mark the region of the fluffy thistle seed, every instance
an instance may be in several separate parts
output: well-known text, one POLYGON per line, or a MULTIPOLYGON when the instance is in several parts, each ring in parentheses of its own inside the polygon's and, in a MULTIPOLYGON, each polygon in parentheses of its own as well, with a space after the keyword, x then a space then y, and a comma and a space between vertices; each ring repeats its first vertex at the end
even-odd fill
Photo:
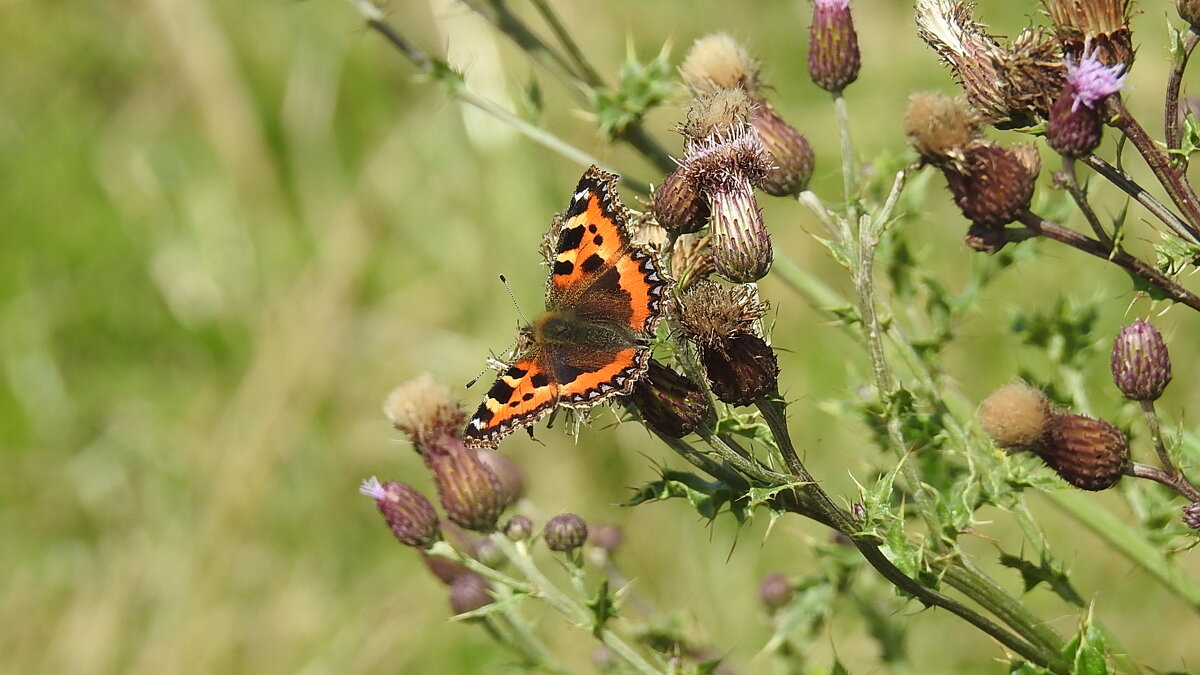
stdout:
POLYGON ((384 403, 384 412, 395 428, 408 436, 412 443, 418 447, 428 438, 440 435, 455 436, 459 433, 467 416, 457 401, 446 387, 436 382, 429 374, 424 374, 397 387, 388 395, 384 403))
POLYGON ((685 83, 697 94, 706 93, 710 94, 723 89, 743 89, 752 93, 757 92, 760 86, 758 82, 759 64, 749 56, 746 50, 726 33, 715 33, 696 40, 685 57, 680 67, 680 73, 685 83))
POLYGON ((1046 435, 1051 417, 1050 404, 1041 391, 1023 382, 1014 382, 998 388, 980 404, 977 415, 981 426, 997 445, 1003 448, 1022 448, 1034 445, 1046 435))
POLYGON ((1033 451, 1052 469, 1071 485, 1084 490, 1097 491, 1109 488, 1116 484, 1129 466, 1129 454, 1127 442, 1121 431, 1106 421, 1073 414, 1059 414, 1053 416, 1050 425, 1050 432, 1046 439, 1033 447, 1033 451))
POLYGON ((1152 401, 1158 399, 1172 379, 1172 369, 1168 349, 1159 331, 1150 324, 1139 319, 1122 329, 1114 341, 1111 357, 1111 370, 1115 384, 1126 398, 1141 401, 1152 401))
POLYGON ((966 151, 981 138, 980 128, 982 120, 978 113, 961 98, 952 98, 936 92, 917 93, 910 97, 904 120, 906 134, 910 144, 925 162, 940 167, 948 167, 960 172, 964 170, 966 151))
POLYGON ((857 79, 861 64, 861 59, 856 32, 849 6, 849 0, 814 0, 812 22, 810 26, 810 50, 808 56, 808 68, 811 79, 819 87, 833 93, 840 92, 848 85, 857 79))
POLYGON ((586 524, 579 516, 572 514, 560 514, 547 522, 542 534, 548 548, 554 551, 564 552, 573 550, 581 546, 586 542, 588 535, 588 528, 586 524))

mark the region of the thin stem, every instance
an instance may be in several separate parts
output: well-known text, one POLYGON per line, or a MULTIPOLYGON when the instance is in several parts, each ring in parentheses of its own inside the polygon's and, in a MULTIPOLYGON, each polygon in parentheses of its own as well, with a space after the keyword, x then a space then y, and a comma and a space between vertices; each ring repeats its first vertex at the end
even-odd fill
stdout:
POLYGON ((1020 218, 1020 222, 1037 234, 1060 242, 1094 256, 1111 262, 1125 269, 1135 276, 1157 288, 1175 301, 1200 311, 1200 297, 1187 290, 1165 275, 1140 259, 1129 254, 1119 247, 1113 248, 1030 212, 1026 211, 1020 218))
POLYGON ((569 675, 570 671, 560 663, 546 645, 540 640, 527 621, 512 605, 508 603, 499 614, 486 616, 484 625, 497 641, 508 645, 523 656, 527 661, 547 671, 561 675, 569 675), (502 634, 496 627, 496 623, 503 623, 509 634, 502 634))
POLYGON ((1186 167, 1179 163, 1172 164, 1170 156, 1159 148, 1143 127, 1129 112, 1120 96, 1114 95, 1105 99, 1105 110, 1109 117, 1108 124, 1121 131, 1137 150, 1176 206, 1182 213, 1193 232, 1200 225, 1200 200, 1186 180, 1186 167))
POLYGON ((1133 198, 1181 238, 1195 245, 1200 245, 1200 232, 1190 226, 1165 205, 1143 188, 1126 173, 1118 169, 1100 157, 1094 154, 1080 158, 1086 164, 1133 198))
MULTIPOLYGON (((1180 128, 1180 92, 1182 79, 1190 57, 1200 39, 1200 35, 1195 27, 1191 27, 1184 36, 1180 51, 1175 54, 1166 90, 1166 97, 1164 109, 1164 136, 1166 140, 1166 146, 1169 151, 1181 149, 1182 135, 1180 128)), ((1187 162, 1186 155, 1180 161, 1187 162)))
POLYGON ((590 63, 557 15, 545 0, 532 0, 532 3, 549 27, 574 63, 576 71, 584 82, 594 87, 602 85, 602 79, 599 74, 590 63))
POLYGON ((743 492, 749 488, 749 483, 736 471, 729 469, 726 465, 716 461, 697 450, 684 440, 661 434, 657 434, 658 438, 683 458, 697 468, 738 491, 743 492))
POLYGON ((1159 421, 1153 401, 1145 400, 1140 402, 1155 448, 1163 468, 1169 475, 1175 476, 1180 473, 1172 460, 1164 444, 1159 421))
POLYGON ((1171 474, 1159 468, 1135 462, 1131 462, 1125 471, 1125 475, 1151 480, 1166 486, 1193 503, 1200 502, 1200 490, 1181 474, 1171 474))
POLYGON ((1086 194, 1079 184, 1075 169, 1075 159, 1063 156, 1062 170, 1058 175, 1061 181, 1084 216, 1099 241, 1111 246, 1112 240, 1097 217, 1089 202, 1086 194))
POLYGON ((857 205, 858 191, 858 168, 854 156, 853 140, 850 130, 848 108, 842 92, 838 91, 833 94, 835 113, 841 144, 841 151, 842 173, 848 218, 852 221, 857 220, 859 214, 857 205))
POLYGON ((1064 643, 1063 639, 1041 619, 975 566, 968 559, 960 558, 940 568, 944 579, 951 585, 991 612, 1019 633, 1035 641, 1038 646, 1053 653, 1060 653, 1064 643))

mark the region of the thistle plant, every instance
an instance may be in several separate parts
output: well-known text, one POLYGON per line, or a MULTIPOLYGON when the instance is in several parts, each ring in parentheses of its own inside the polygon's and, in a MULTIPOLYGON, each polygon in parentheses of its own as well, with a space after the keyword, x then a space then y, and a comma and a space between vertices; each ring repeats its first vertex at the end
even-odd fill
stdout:
MULTIPOLYGON (((532 3, 547 27, 544 36, 504 1, 463 3, 589 104, 608 141, 640 153, 655 176, 622 175, 626 204, 642 191, 646 212, 626 214, 674 280, 648 364, 613 409, 660 441, 661 476, 636 490, 626 505, 679 500, 707 518, 809 519, 829 529, 829 541, 815 546, 821 569, 790 568, 762 579, 758 592, 773 629, 754 650, 800 672, 833 672, 841 664, 812 662, 805 654, 841 597, 869 622, 886 666, 907 669, 904 632, 922 630, 920 614, 900 622, 879 609, 874 599, 898 594, 913 612, 928 607, 979 630, 978 647, 1017 673, 1141 672, 1181 667, 1170 654, 1130 654, 1093 602, 1105 589, 1081 587, 1066 570, 1060 543, 1043 527, 1027 502, 1043 498, 1195 611, 1200 613, 1200 585, 1171 554, 1198 541, 1200 493, 1191 474, 1197 445, 1181 421, 1161 420, 1155 404, 1173 381, 1168 341, 1152 324, 1168 312, 1200 311, 1200 297, 1185 285, 1200 258, 1200 203, 1187 173, 1200 128, 1183 98, 1184 72, 1200 37, 1194 2, 1178 2, 1169 64, 1134 48, 1129 0, 1044 0, 1039 22, 1007 41, 991 33, 968 2, 917 0, 912 40, 923 40, 949 69, 944 92, 913 92, 903 119, 911 156, 865 165, 851 135, 849 91, 869 68, 848 0, 814 0, 806 60, 812 83, 829 94, 838 140, 815 142, 774 105, 791 94, 788 83, 766 84, 772 59, 805 59, 805 50, 765 58, 720 31, 695 41, 673 72, 665 50, 650 65, 626 66, 620 85, 609 86, 547 2, 532 3), (777 350, 797 347, 796 336, 771 332, 770 299, 758 283, 772 277, 826 315, 861 352, 859 394, 839 403, 864 422, 863 443, 878 447, 875 469, 852 494, 832 493, 804 462, 804 430, 789 425, 788 411, 813 402, 791 397, 777 350), (1143 316, 1110 333, 1090 311, 1021 316, 1013 337, 1044 352, 1051 365, 1041 371, 1008 373, 983 400, 970 400, 942 358, 973 311, 980 292, 1004 269, 1046 262, 1077 265, 1081 278, 1111 264, 1128 274, 1134 289, 1110 289, 1104 297, 1143 316), (959 294, 920 267, 908 242, 914 230, 931 227, 919 206, 941 200, 962 212, 962 265, 972 276, 959 294), (820 233, 813 238, 844 271, 845 298, 778 247, 761 202, 770 198, 820 233), (1125 103, 1126 79, 1134 69, 1166 67, 1163 138, 1155 139, 1125 103), (1011 522, 1010 538, 994 541, 1005 578, 989 572, 966 540, 995 517, 1011 522), (1093 204, 1104 186, 1128 196, 1127 208, 1113 216, 1093 204), (672 128, 651 128, 646 113, 683 98, 672 128), (1042 583, 1053 592, 1057 605, 1042 615, 1021 594, 1042 583), (820 195, 812 189, 814 171, 841 171, 841 192, 820 195), (1139 404, 1140 422, 1115 407, 1122 397, 1139 404), (1094 492, 1114 493, 1134 515, 1123 514, 1094 492), (1127 168, 1135 158, 1146 166, 1150 186, 1127 168), (1152 234, 1158 239, 1151 259, 1136 243, 1152 234), (1111 386, 1094 384, 1107 367, 1111 386)), ((363 484, 400 542, 454 566, 442 578, 454 612, 482 624, 530 670, 566 671, 565 661, 540 636, 527 607, 545 606, 598 642, 598 661, 611 672, 711 672, 737 645, 695 643, 684 630, 653 631, 659 610, 646 606, 617 564, 621 538, 570 513, 538 520, 537 509, 516 496, 538 473, 495 465, 496 455, 462 445, 463 410, 447 390, 421 379, 394 392, 385 408, 430 470, 447 523, 439 527, 431 503, 406 484, 373 480, 363 484)), ((547 149, 590 164, 588 154, 471 92, 448 63, 427 51, 367 0, 352 1, 369 25, 456 99, 505 120, 547 149)))

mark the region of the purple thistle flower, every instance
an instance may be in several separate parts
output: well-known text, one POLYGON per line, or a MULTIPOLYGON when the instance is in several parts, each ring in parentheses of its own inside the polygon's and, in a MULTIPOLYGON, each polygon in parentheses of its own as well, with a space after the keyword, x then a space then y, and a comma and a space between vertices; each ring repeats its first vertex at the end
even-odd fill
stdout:
POLYGON ((1069 55, 1065 57, 1066 81, 1069 87, 1073 89, 1075 99, 1072 106, 1072 112, 1077 111, 1080 103, 1092 109, 1101 101, 1121 89, 1126 75, 1124 64, 1106 66, 1098 59, 1099 49, 1094 49, 1090 52, 1085 52, 1078 61, 1069 55))

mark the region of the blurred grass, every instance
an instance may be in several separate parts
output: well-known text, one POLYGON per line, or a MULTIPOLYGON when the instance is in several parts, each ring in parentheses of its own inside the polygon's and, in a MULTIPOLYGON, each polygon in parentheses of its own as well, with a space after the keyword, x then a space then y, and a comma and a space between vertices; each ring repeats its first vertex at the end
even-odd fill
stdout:
MULTIPOLYGON (((495 672, 506 659, 476 627, 448 625, 445 595, 413 555, 390 539, 356 484, 371 473, 427 486, 417 459, 378 414, 380 400, 395 383, 427 370, 452 386, 467 380, 510 342, 518 318, 495 275, 506 274, 526 314, 539 310, 544 274, 536 244, 582 170, 450 103, 361 23, 346 3, 146 0, 122 3, 0 2, 0 347, 4 379, 0 391, 1 670, 8 672, 495 672)), ((726 521, 707 528, 683 503, 615 508, 670 455, 641 430, 605 415, 574 444, 557 430, 539 431, 540 445, 516 436, 504 449, 525 467, 538 517, 569 509, 595 521, 629 523, 624 566, 646 598, 695 625, 694 634, 754 673, 764 666, 752 658, 770 630, 753 597, 758 578, 775 568, 797 575, 816 568, 809 545, 826 534, 803 522, 783 521, 763 544, 763 521, 739 533, 726 521)), ((693 38, 720 28, 748 41, 776 89, 776 106, 815 140, 818 193, 837 196, 836 145, 826 97, 805 76, 806 3, 640 2, 621 1, 605 6, 560 3, 564 18, 603 72, 611 77, 629 45, 648 58, 669 38, 678 57, 693 38)), ((853 495, 850 473, 868 480, 881 461, 862 448, 858 422, 832 415, 824 401, 846 395, 865 369, 861 351, 775 280, 767 280, 795 428, 814 470, 837 494, 853 495)), ((1013 307, 1048 308, 1055 294, 1104 302, 1097 342, 1112 335, 1128 300, 1126 280, 1073 252, 1043 249, 1050 260, 1027 261, 990 291, 946 358, 949 371, 976 400, 1020 367, 1047 368, 1044 356, 1014 346, 1006 325, 1013 307)), ((1130 649, 1170 668, 1197 661, 1196 617, 1123 561, 1048 512, 1081 589, 1130 649)), ((866 68, 848 94, 861 155, 901 155, 900 111, 912 89, 951 89, 947 75, 914 38, 908 2, 876 2, 857 14, 866 68)), ((396 25, 435 53, 445 47, 485 92, 514 98, 535 70, 458 5, 442 1, 389 5, 396 25)), ((989 669, 995 649, 941 612, 911 617, 913 660, 925 673, 989 669)), ((970 258, 959 242, 962 221, 937 194, 914 244, 939 276, 960 284, 970 258)), ((816 226, 796 207, 774 202, 765 207, 780 248, 838 288, 845 280, 809 236, 816 226)), ((546 124, 555 132, 645 181, 658 180, 629 150, 607 147, 548 82, 546 124)), ((851 612, 845 612, 818 659, 837 654, 855 673, 871 668, 875 648, 851 612)), ((584 668, 589 647, 580 637, 556 628, 550 632, 572 666, 584 668)), ((675 152, 677 108, 654 113, 648 127, 675 152)), ((1183 347, 1198 325, 1177 310, 1160 323, 1183 347)), ((1015 33, 1031 10, 987 7, 988 18, 1015 33)), ((1151 77, 1136 82, 1134 107, 1152 111, 1162 84, 1151 77)), ((1174 415, 1197 403, 1193 390, 1176 386, 1163 406, 1174 415)), ((1029 602, 1048 613, 1062 608, 1040 589, 1029 602)), ((1158 14, 1138 19, 1150 41, 1162 30, 1158 14)), ((1103 348, 1088 382, 1105 392, 1103 348)), ((1118 409, 1114 395, 1095 396, 1096 413, 1118 409)), ((1196 365, 1183 356, 1177 382, 1192 381, 1196 365)), ((1162 50, 1143 46, 1140 59, 1158 59, 1162 50)), ((470 407, 483 392, 478 388, 462 394, 470 407)), ((1069 615, 1054 626, 1070 633, 1069 615)))

